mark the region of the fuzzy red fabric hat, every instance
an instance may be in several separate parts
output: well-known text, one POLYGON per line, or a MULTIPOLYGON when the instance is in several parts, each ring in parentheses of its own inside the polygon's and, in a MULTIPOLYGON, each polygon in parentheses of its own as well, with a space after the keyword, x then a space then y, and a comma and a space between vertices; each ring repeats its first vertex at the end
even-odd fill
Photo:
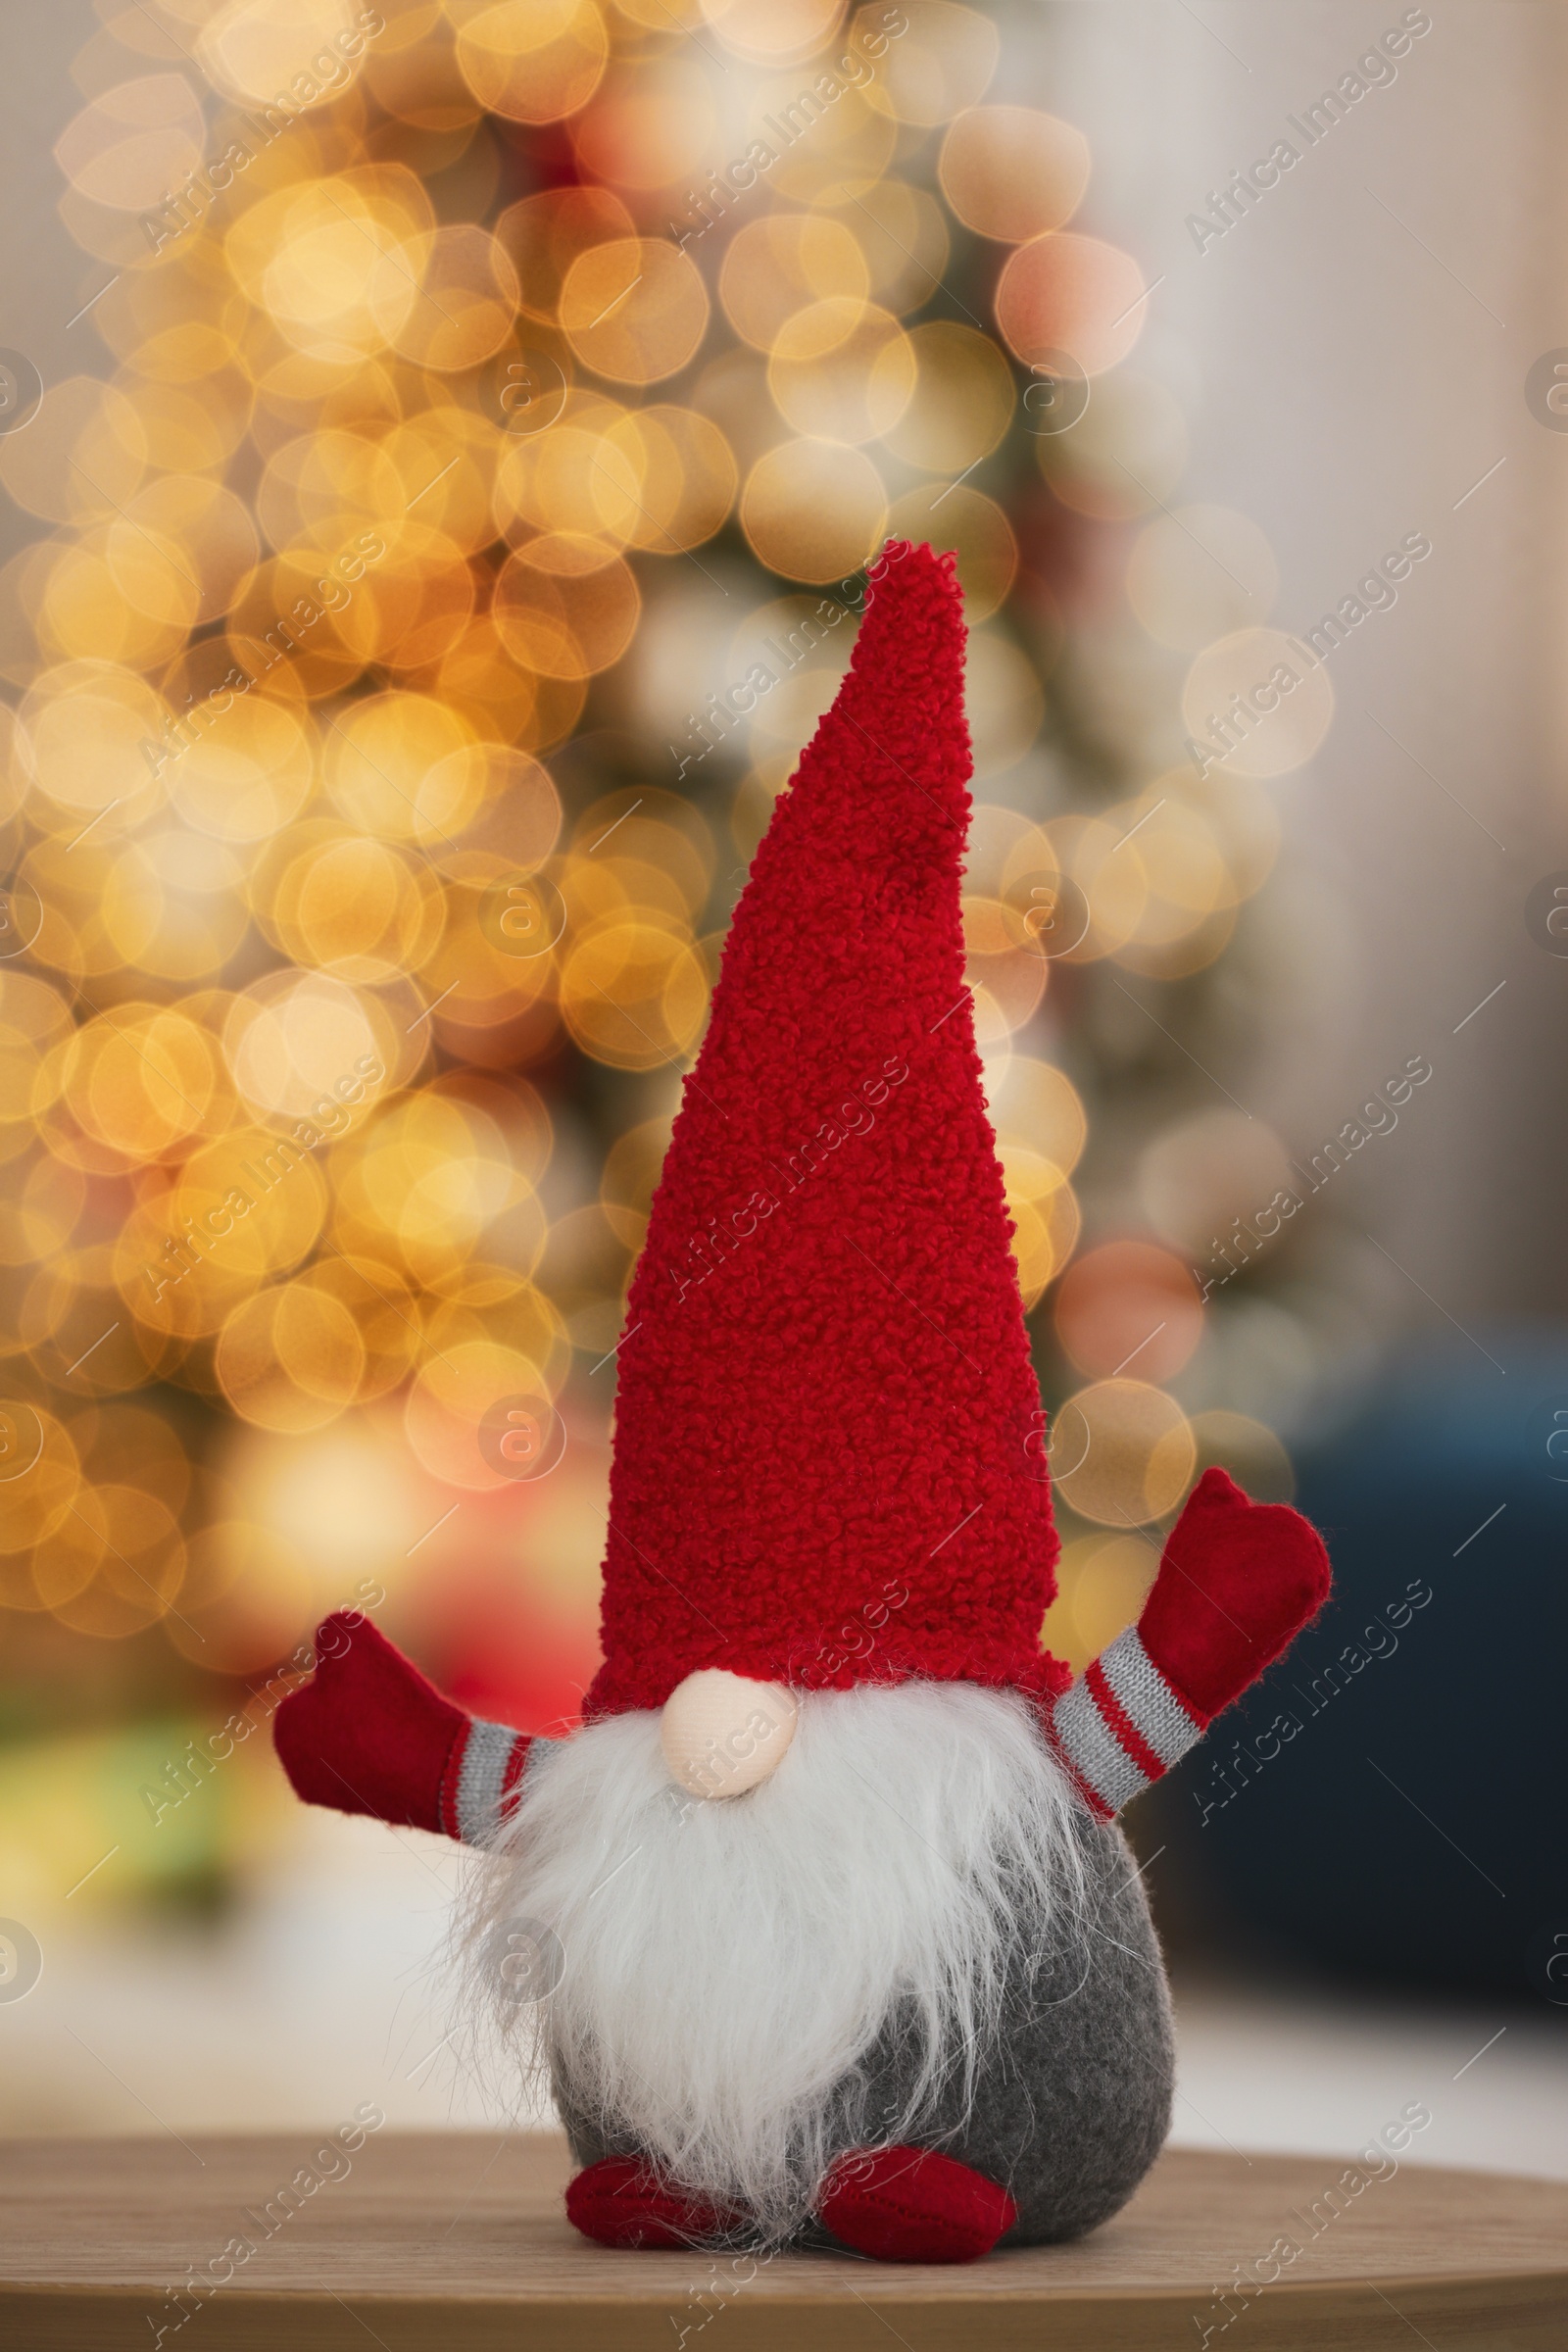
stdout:
POLYGON ((810 1689, 921 1676, 1054 1691, 1068 1677, 1038 1646, 1057 1548, 1041 1443, 1042 1420, 964 979, 959 893, 971 760, 962 704, 964 630, 952 559, 894 543, 879 562, 848 676, 776 810, 736 911, 699 1062, 689 1075, 635 1280, 622 1343, 602 1617, 605 1662, 586 1698, 587 1717, 660 1706, 686 1675, 706 1666, 810 1689))

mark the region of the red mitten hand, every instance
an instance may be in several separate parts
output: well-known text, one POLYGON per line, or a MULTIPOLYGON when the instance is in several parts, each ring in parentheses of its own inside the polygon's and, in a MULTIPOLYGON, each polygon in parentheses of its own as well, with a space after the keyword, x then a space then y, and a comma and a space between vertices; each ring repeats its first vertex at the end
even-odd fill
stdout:
POLYGON ((1158 1573, 1137 1628, 1125 1631, 1049 1709, 1047 1733, 1093 1812, 1108 1820, 1181 1758, 1222 1708, 1239 1696, 1323 1605, 1331 1584, 1324 1544, 1305 1520, 1285 1505, 1253 1505, 1221 1468, 1213 1467, 1199 1481, 1167 1542, 1158 1573))
POLYGON ((453 1784, 471 1719, 447 1699, 364 1616, 337 1611, 317 1631, 317 1664, 314 1679, 283 1701, 276 1714, 273 1734, 276 1750, 296 1792, 306 1801, 397 1824, 457 1835, 453 1784))
POLYGON ((1167 1541, 1159 1571, 1138 1626, 1144 1649, 1186 1706, 1204 1726, 1248 1688, 1317 1613, 1328 1597, 1331 1579, 1327 1553, 1315 1530, 1288 1505, 1254 1505, 1221 1467, 1204 1472, 1167 1541))

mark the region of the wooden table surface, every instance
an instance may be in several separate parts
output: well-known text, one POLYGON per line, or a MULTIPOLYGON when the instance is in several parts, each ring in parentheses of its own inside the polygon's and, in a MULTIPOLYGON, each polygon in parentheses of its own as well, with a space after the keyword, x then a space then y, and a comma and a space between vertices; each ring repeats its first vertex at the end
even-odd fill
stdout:
POLYGON ((0 2342, 8 2352, 155 2352, 159 2343, 185 2352, 677 2352, 702 2340, 702 2352, 937 2352, 979 2345, 1042 2352, 1126 2352, 1224 2344, 1227 2352, 1568 2352, 1568 2185, 1406 2166, 1348 2199, 1326 2197, 1345 2168, 1337 2159, 1168 2152, 1121 2217, 1073 2247, 1004 2251, 975 2266, 924 2269, 808 2254, 773 2259, 597 2250, 568 2230, 560 2200, 569 2162, 558 2136, 383 2132, 330 2159, 303 2136, 0 2141, 0 2342), (1271 2278, 1269 2251, 1285 2238, 1301 2250, 1271 2278), (296 2202, 278 2194, 304 2168, 318 2184, 296 2202))

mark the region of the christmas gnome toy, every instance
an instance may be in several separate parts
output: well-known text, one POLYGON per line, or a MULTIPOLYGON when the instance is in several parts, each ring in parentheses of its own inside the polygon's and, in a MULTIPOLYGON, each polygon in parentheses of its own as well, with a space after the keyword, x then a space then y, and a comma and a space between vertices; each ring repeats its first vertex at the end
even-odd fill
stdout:
POLYGON ((565 2208, 577 2230, 609 2246, 817 2243, 893 2261, 948 2262, 1085 2232, 1123 2205, 1162 2146, 1173 2093, 1169 1995, 1142 1884, 1115 1816, 1174 1764, 1319 1609, 1330 1584, 1322 1543, 1292 1509, 1252 1504, 1220 1469, 1203 1474, 1175 1526, 1142 1617, 1077 1679, 1039 1646, 1056 1552, 1042 1423, 964 977, 959 887, 969 803, 960 598, 950 558, 894 544, 879 562, 849 674, 774 814, 733 920, 705 1044, 684 1091, 620 1344, 599 1671, 572 1738, 551 1740, 466 1716, 360 1617, 343 1621, 276 1720, 276 1747, 302 1798, 445 1834, 479 1849, 466 1932, 469 1983, 512 2057, 546 2071, 578 2166, 565 2208))

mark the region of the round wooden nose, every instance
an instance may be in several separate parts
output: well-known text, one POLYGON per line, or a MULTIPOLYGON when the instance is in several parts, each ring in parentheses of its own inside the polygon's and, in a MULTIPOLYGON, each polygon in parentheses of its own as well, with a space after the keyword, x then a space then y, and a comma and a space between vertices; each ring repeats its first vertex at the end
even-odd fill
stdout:
POLYGON ((736 1796, 758 1786, 775 1771, 794 1736, 797 1718, 796 1700, 784 1686, 762 1683, 718 1669, 703 1669, 687 1677, 664 1703, 661 1727, 662 1749, 672 1779, 691 1795, 714 1799, 736 1796))

